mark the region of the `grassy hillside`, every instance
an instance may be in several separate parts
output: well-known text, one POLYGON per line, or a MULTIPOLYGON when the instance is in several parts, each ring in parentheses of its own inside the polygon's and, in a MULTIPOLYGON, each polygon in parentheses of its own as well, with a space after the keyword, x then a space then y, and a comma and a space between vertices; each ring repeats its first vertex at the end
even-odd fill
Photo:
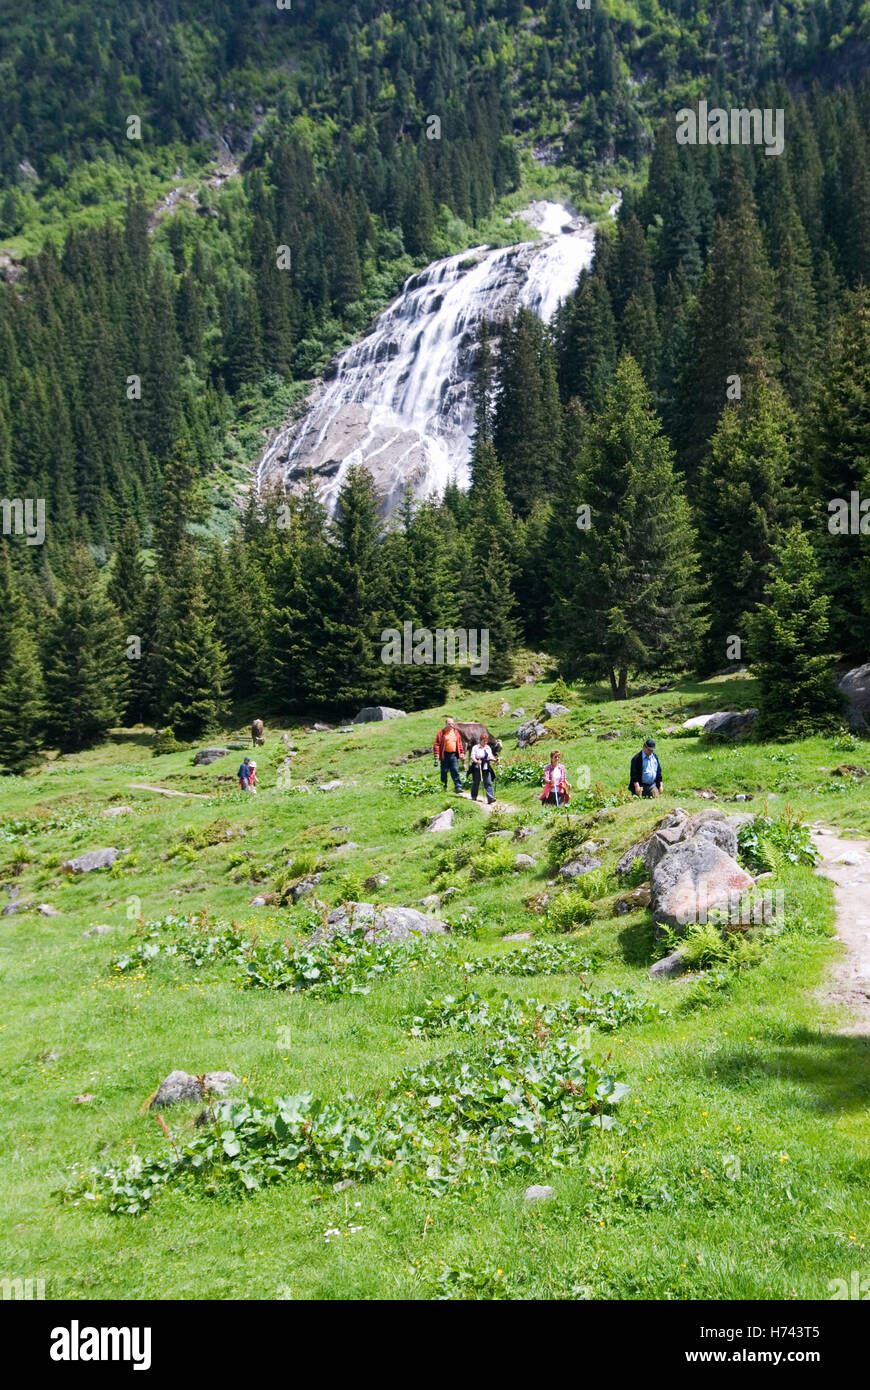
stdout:
MULTIPOLYGON (((870 835, 868 795, 832 768, 866 760, 846 737, 785 746, 709 747, 699 738, 661 732, 699 711, 750 706, 752 681, 720 678, 615 705, 588 690, 554 726, 572 781, 588 766, 592 787, 567 816, 542 812, 532 784, 501 778, 500 795, 512 808, 489 813, 439 789, 428 757, 397 765, 409 750, 430 744, 443 710, 341 732, 286 731, 299 750, 287 785, 281 730, 268 728, 257 798, 238 794, 233 775, 241 753, 194 770, 190 751, 153 758, 149 733, 121 732, 107 745, 1 784, 3 882, 20 888, 19 900, 54 904, 60 917, 25 912, 3 918, 2 1199, 14 1215, 2 1247, 0 1274, 45 1279, 47 1298, 827 1298, 829 1280, 867 1268, 862 1236, 868 1222, 867 1040, 846 1034, 821 985, 836 954, 830 886, 805 867, 789 867, 772 883, 785 889, 786 927, 736 968, 665 983, 647 977, 656 948, 647 910, 614 917, 615 861, 666 809, 704 807, 695 792, 715 787, 719 806, 740 794, 775 817, 787 803, 811 818, 870 835), (226 1174, 169 1184, 137 1215, 110 1214, 108 1198, 59 1200, 72 1168, 171 1153, 154 1115, 141 1108, 169 1070, 232 1070, 262 1100, 308 1092, 329 1100, 351 1091, 373 1115, 399 1072, 458 1051, 474 1066, 493 1060, 493 1038, 483 1027, 428 1029, 426 1001, 469 991, 496 1005, 503 994, 529 1005, 516 1028, 561 1033, 542 1006, 623 992, 568 1039, 629 1090, 613 1110, 618 1128, 589 1130, 583 1151, 558 1167, 544 1157, 494 1163, 454 1185, 380 1173, 339 1190, 294 1163, 275 1184, 242 1196, 226 1174), (442 907, 457 929, 354 995, 248 987, 230 958, 194 963, 171 955, 119 970, 114 963, 148 941, 164 945, 186 935, 171 923, 145 938, 136 923, 202 911, 236 922, 262 946, 294 936, 309 909, 250 906, 254 894, 280 891, 320 863, 319 896, 332 906, 345 898, 408 904, 451 885, 459 889, 442 907), (548 887, 566 825, 603 848, 573 932, 525 903, 536 895, 585 897, 579 888, 548 887), (501 958, 530 944, 503 938, 528 929, 541 942, 594 962, 584 973, 514 975, 462 969, 464 961, 501 958), (656 732, 667 792, 662 805, 623 801, 629 757, 649 730, 656 732), (69 857, 110 844, 123 851, 113 868, 73 879, 58 870, 69 857), (420 826, 448 804, 457 812, 451 831, 430 836, 420 826), (522 1199, 528 1183, 552 1184, 555 1198, 532 1206, 522 1199), (135 782, 198 795, 176 798, 132 787, 135 782), (533 829, 523 840, 484 837, 523 826, 533 829), (390 880, 374 894, 361 881, 376 871, 390 880), (668 1012, 638 1023, 644 1000, 668 1012), (512 868, 519 851, 538 859, 533 869, 512 868), (82 937, 94 923, 112 927, 102 936, 82 937), (336 778, 342 786, 322 793, 316 783, 336 778)), ((496 715, 503 698, 536 714, 549 689, 527 686, 450 706, 458 716, 487 718, 504 735, 514 725, 496 715)), ((165 1110, 177 1144, 193 1140, 196 1105, 165 1110)), ((538 761, 537 750, 518 755, 506 736, 502 768, 538 761)))

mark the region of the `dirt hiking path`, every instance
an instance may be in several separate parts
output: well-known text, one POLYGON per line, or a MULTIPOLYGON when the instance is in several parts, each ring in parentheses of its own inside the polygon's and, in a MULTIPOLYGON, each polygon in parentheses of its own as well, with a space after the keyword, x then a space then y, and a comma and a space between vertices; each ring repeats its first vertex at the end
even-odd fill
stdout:
POLYGON ((825 828, 813 828, 812 837, 823 857, 817 867, 817 872, 833 881, 836 905, 836 935, 846 948, 845 956, 836 964, 829 998, 856 1014, 855 1021, 839 1030, 845 1034, 870 1036, 870 846, 865 842, 841 838, 835 831, 825 828))
POLYGON ((171 789, 165 788, 150 784, 141 784, 135 783, 127 785, 131 789, 147 790, 167 796, 178 797, 192 797, 196 799, 210 799, 209 795, 171 789))

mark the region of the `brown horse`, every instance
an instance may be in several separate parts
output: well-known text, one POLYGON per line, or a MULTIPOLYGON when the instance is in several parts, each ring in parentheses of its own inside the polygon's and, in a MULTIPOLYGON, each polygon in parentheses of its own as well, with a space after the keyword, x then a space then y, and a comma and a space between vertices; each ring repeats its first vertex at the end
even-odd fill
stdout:
POLYGON ((252 723, 251 729, 252 743, 255 746, 263 746, 264 742, 264 725, 262 719, 257 718, 252 723))

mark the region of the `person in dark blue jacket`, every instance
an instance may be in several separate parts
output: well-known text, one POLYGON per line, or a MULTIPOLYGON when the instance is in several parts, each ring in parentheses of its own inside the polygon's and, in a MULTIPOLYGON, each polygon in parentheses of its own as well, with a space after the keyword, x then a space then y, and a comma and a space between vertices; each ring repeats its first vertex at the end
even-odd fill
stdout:
POLYGON ((660 796, 663 791, 661 766, 655 751, 655 740, 647 737, 641 750, 633 756, 630 767, 629 788, 633 795, 653 798, 660 796))
POLYGON ((239 786, 241 791, 248 791, 251 777, 250 760, 246 755, 238 771, 239 786))

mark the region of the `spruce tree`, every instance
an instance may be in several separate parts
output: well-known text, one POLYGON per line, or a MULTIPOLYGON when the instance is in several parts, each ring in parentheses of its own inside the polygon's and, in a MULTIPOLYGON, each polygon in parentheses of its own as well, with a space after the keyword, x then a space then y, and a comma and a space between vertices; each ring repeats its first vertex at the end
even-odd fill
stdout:
POLYGON ((744 382, 746 398, 724 410, 699 478, 696 502, 700 546, 708 582, 711 619, 705 645, 705 665, 712 671, 730 659, 726 639, 736 636, 743 640, 746 615, 760 602, 774 550, 781 542, 795 509, 794 489, 790 486, 795 450, 796 423, 780 389, 760 375, 756 380, 744 382))
POLYGON ((843 700, 834 683, 829 652, 830 632, 828 617, 831 602, 822 589, 821 573, 810 541, 799 526, 791 528, 776 555, 774 568, 765 590, 765 604, 757 609, 748 622, 752 671, 758 682, 760 713, 756 728, 758 736, 768 739, 796 738, 835 729, 843 718, 843 700))
POLYGON ((48 712, 47 737, 65 751, 87 747, 103 739, 122 714, 126 699, 127 663, 123 628, 118 614, 104 592, 96 568, 85 546, 76 546, 66 570, 64 595, 48 635, 43 665, 48 712))
POLYGON ((19 620, 12 633, 10 658, 0 679, 0 763, 18 775, 41 762, 45 722, 44 684, 35 642, 25 623, 19 620))
POLYGON ((225 695, 228 684, 226 653, 214 634, 214 625, 210 616, 195 551, 189 542, 184 542, 176 555, 173 573, 165 595, 161 625, 162 664, 162 719, 181 739, 193 739, 216 727, 225 713, 225 695))
POLYGON ((573 549, 566 551, 554 607, 552 639, 556 652, 564 657, 566 673, 593 679, 608 678, 615 698, 626 698, 629 672, 691 667, 704 621, 699 596, 695 542, 687 501, 674 467, 670 447, 651 408, 649 391, 633 358, 623 356, 598 414, 592 417, 585 431, 577 481, 578 506, 589 507, 588 529, 577 528, 573 549))

